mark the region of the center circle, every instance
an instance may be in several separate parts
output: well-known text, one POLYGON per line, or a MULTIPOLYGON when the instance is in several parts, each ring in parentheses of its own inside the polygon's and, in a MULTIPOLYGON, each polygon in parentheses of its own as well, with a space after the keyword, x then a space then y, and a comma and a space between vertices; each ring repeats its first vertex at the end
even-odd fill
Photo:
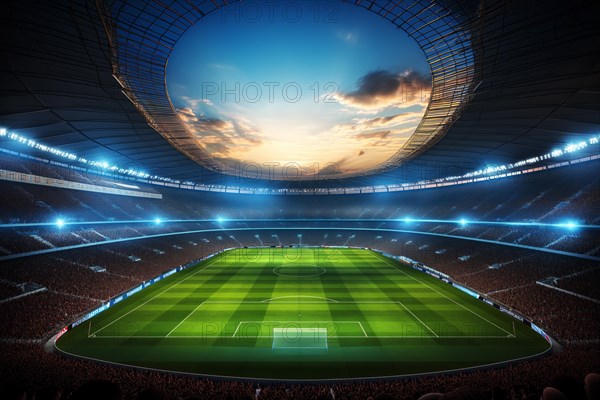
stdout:
POLYGON ((322 267, 316 266, 280 266, 273 269, 273 273, 280 276, 287 277, 298 278, 313 277, 322 275, 326 273, 326 269, 322 267))

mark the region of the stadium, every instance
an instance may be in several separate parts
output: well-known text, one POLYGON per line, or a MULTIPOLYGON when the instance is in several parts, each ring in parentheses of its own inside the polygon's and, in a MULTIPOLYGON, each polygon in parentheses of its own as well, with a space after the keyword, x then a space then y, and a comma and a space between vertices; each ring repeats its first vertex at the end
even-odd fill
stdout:
POLYGON ((20 0, 1 4, 0 203, 0 397, 8 399, 583 399, 600 399, 600 50, 600 5, 593 1, 419 0, 236 1, 232 0, 20 0))

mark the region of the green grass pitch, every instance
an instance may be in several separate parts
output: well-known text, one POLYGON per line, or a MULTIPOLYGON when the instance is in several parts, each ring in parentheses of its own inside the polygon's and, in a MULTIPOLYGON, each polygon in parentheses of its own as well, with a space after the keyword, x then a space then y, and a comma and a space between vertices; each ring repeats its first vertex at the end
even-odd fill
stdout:
POLYGON ((374 377, 433 372, 492 364, 533 356, 549 350, 549 344, 531 329, 488 305, 439 280, 369 250, 322 248, 251 248, 227 251, 161 281, 134 295, 63 335, 57 343, 59 350, 70 354, 129 365, 210 375, 280 379, 324 379, 374 377))

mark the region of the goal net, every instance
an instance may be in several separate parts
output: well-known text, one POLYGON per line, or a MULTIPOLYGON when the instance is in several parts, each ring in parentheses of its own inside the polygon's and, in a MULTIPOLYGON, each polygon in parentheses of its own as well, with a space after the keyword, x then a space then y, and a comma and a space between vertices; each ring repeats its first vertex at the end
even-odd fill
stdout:
POLYGON ((273 328, 273 340, 272 349, 328 349, 327 336, 327 328, 311 328, 289 327, 283 328, 273 328))

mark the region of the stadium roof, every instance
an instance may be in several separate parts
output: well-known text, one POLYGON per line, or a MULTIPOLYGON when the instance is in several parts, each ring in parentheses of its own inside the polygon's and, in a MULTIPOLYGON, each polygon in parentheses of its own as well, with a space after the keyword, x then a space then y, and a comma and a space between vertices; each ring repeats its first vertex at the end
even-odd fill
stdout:
MULTIPOLYGON (((44 144, 94 160, 106 160, 126 168, 142 169, 157 175, 206 183, 229 183, 274 186, 339 186, 400 183, 410 176, 433 178, 465 172, 493 163, 507 163, 550 151, 555 147, 598 132, 600 124, 600 27, 597 23, 600 7, 596 2, 569 2, 554 0, 542 3, 498 1, 485 2, 467 1, 355 1, 357 5, 381 15, 409 32, 425 51, 433 43, 451 38, 456 45, 446 54, 437 54, 428 61, 440 60, 443 71, 439 88, 455 88, 446 93, 441 107, 430 115, 432 128, 415 137, 419 144, 400 152, 386 170, 374 175, 320 182, 267 182, 229 177, 214 171, 198 147, 185 147, 185 135, 170 109, 161 81, 169 51, 182 33, 205 14, 228 5, 225 0, 203 1, 82 1, 63 2, 23 0, 3 3, 0 15, 2 65, 0 69, 1 79, 0 125, 44 144)), ((19 148, 3 140, 0 147, 19 148)))

